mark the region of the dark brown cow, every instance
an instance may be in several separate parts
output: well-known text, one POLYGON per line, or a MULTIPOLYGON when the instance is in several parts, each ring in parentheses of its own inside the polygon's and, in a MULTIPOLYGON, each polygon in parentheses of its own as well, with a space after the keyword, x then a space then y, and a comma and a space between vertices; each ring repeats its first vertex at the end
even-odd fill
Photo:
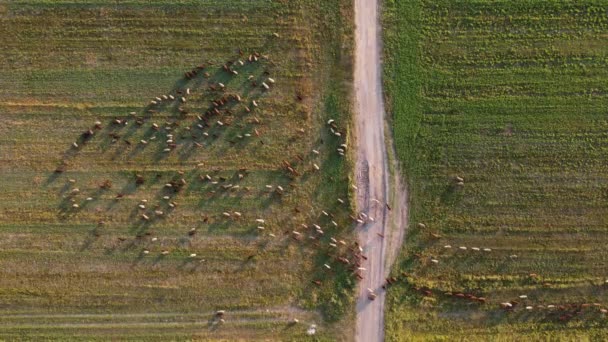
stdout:
POLYGON ((90 129, 84 132, 83 132, 81 136, 83 140, 87 140, 91 138, 94 134, 93 130, 90 129))

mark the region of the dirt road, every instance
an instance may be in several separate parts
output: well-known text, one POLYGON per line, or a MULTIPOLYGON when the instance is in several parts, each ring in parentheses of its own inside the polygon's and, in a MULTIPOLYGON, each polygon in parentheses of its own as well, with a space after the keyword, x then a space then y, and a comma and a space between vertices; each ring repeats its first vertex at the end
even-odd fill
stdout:
POLYGON ((356 45, 355 72, 355 86, 356 106, 355 111, 356 161, 357 205, 358 210, 373 218, 357 227, 360 243, 368 260, 365 266, 367 270, 359 287, 357 305, 356 341, 365 342, 384 341, 384 310, 385 294, 382 286, 400 247, 407 222, 407 197, 398 175, 391 177, 387 152, 385 132, 385 117, 381 78, 381 48, 378 6, 378 0, 355 0, 356 45), (373 290, 378 296, 372 302, 368 298, 368 288, 373 290))

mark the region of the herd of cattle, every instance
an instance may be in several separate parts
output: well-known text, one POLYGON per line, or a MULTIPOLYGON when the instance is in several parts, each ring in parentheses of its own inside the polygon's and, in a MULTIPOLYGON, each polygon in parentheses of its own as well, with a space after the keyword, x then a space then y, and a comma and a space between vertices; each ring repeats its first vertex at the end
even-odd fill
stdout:
MULTIPOLYGON (((248 118, 253 129, 236 135, 237 139, 255 139, 262 135, 259 128, 262 124, 256 113, 262 110, 265 102, 263 97, 269 94, 278 83, 266 68, 262 75, 246 75, 246 89, 242 93, 228 87, 229 81, 220 82, 214 79, 230 79, 253 68, 243 69, 248 65, 268 61, 268 57, 256 52, 213 68, 211 62, 199 65, 185 72, 180 86, 170 92, 154 96, 141 114, 134 112, 114 118, 105 125, 99 120, 95 121, 73 143, 67 156, 77 157, 80 151, 95 139, 108 139, 111 144, 124 144, 126 149, 138 148, 142 149, 157 144, 165 157, 180 149, 184 133, 189 136, 191 145, 202 149, 201 139, 218 139, 221 129, 231 126, 231 121, 225 117, 238 113, 248 118), (144 129, 147 125, 148 133, 137 141, 131 141, 121 132, 126 127, 133 129, 144 129), (187 106, 191 103, 200 104, 204 96, 211 97, 208 108, 198 113, 187 106), (174 112, 177 120, 162 122, 159 118, 167 112, 174 112), (193 123, 186 126, 180 121, 187 117, 193 118, 193 123), (188 84, 197 82, 206 84, 206 88, 188 84), (212 69, 220 69, 212 76, 212 69), (200 94, 200 89, 207 93, 200 94)), ((177 195, 183 192, 189 182, 198 182, 206 187, 210 193, 259 190, 280 197, 298 185, 294 181, 306 174, 315 175, 322 170, 325 146, 319 145, 308 152, 283 160, 278 168, 291 182, 289 186, 274 184, 263 184, 258 188, 238 184, 252 172, 246 167, 239 168, 233 177, 218 176, 217 170, 198 173, 198 165, 186 176, 184 171, 176 171, 172 177, 161 182, 161 193, 153 199, 144 198, 135 203, 133 209, 138 215, 136 225, 147 226, 164 219, 179 208, 177 195)), ((348 242, 339 238, 339 222, 348 222, 347 216, 358 225, 375 219, 363 213, 353 215, 347 199, 336 198, 331 210, 320 210, 315 222, 303 222, 283 232, 283 236, 295 243, 308 245, 325 253, 327 258, 319 267, 318 278, 312 280, 313 285, 322 286, 337 269, 348 270, 354 279, 363 279, 365 270, 364 263, 367 258, 358 242, 348 242)), ((99 180, 98 189, 81 189, 77 187, 78 180, 70 174, 70 157, 66 157, 55 170, 56 175, 66 174, 69 190, 63 198, 63 209, 73 216, 86 209, 86 203, 102 197, 118 201, 132 198, 133 193, 113 192, 113 182, 107 178, 99 180)), ((270 238, 277 238, 277 228, 267 226, 274 218, 262 217, 237 210, 223 210, 215 214, 205 215, 204 222, 236 221, 240 224, 251 225, 258 234, 270 238)), ((329 141, 339 159, 345 155, 348 148, 345 131, 333 118, 324 123, 329 141)), ((171 248, 149 248, 155 243, 159 244, 159 239, 142 228, 133 239, 148 242, 141 250, 141 256, 151 255, 154 249, 163 257, 172 254, 171 248)), ((151 181, 149 173, 139 172, 130 180, 136 189, 151 181)), ((197 234, 197 228, 190 228, 185 234, 191 237, 197 234)), ((224 321, 224 311, 219 311, 217 316, 220 323, 224 321)), ((295 101, 304 101, 303 94, 295 94, 295 101)), ((98 228, 106 225, 104 219, 98 218, 98 228)), ((197 253, 189 253, 188 258, 197 258, 197 253)), ((157 182, 162 177, 159 173, 153 181, 157 182)), ((95 230, 95 237, 101 236, 100 230, 95 230)), ((303 128, 298 128, 299 133, 305 133, 303 128)), ((308 329, 315 332, 315 326, 308 329)))

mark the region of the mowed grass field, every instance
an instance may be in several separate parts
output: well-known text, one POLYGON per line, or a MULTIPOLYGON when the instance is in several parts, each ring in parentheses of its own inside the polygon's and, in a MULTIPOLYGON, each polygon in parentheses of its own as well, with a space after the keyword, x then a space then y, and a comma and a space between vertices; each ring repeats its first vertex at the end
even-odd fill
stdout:
POLYGON ((353 277, 335 258, 347 252, 346 246, 329 247, 332 237, 351 245, 349 187, 350 161, 335 150, 349 139, 352 27, 347 15, 352 5, 343 0, 177 1, 0 1, 0 59, 0 227, 0 339, 249 340, 290 340, 304 338, 311 323, 317 325, 316 339, 339 340, 351 333, 353 277), (333 118, 341 137, 332 134, 325 122, 333 118), (183 74, 203 64, 191 80, 183 74), (326 234, 316 234, 312 224, 319 224, 326 234), (215 310, 226 310, 222 324, 215 310), (177 97, 176 101, 162 99, 162 94, 177 97), (160 96, 160 105, 149 102, 160 96), (92 137, 81 135, 92 128, 92 137), (295 317, 300 323, 288 324, 295 317), (223 97, 226 103, 215 106, 223 97))
POLYGON ((398 154, 404 166, 410 190, 411 220, 405 248, 392 273, 405 278, 388 290, 387 339, 393 341, 420 340, 514 341, 545 340, 604 340, 608 333, 606 311, 608 307, 607 267, 608 218, 607 134, 607 46, 605 42, 608 31, 607 1, 540 1, 427 0, 421 1, 385 1, 384 14, 386 52, 385 80, 398 154), (457 185, 456 176, 463 178, 463 185, 457 185))

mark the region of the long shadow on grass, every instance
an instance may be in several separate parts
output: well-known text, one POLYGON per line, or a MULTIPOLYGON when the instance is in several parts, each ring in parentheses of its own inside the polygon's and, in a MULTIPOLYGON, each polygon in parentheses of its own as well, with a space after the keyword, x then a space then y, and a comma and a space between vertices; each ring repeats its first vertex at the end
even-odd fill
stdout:
MULTIPOLYGON (((179 78, 168 93, 159 95, 174 95, 175 101, 166 100, 156 105, 147 105, 139 114, 134 110, 135 115, 127 114, 117 116, 104 126, 103 130, 99 127, 93 127, 75 139, 76 146, 70 146, 64 151, 56 172, 52 173, 46 180, 47 185, 55 181, 64 172, 69 168, 69 162, 78 156, 79 151, 98 136, 102 137, 99 145, 103 153, 111 147, 120 144, 125 144, 127 148, 117 147, 109 160, 115 160, 127 150, 140 142, 129 140, 145 123, 155 117, 160 117, 162 112, 166 112, 170 114, 169 118, 178 123, 187 118, 177 109, 181 106, 186 106, 178 100, 183 96, 187 96, 184 91, 190 83, 193 90, 206 86, 220 83, 229 84, 235 77, 230 73, 225 71, 218 67, 206 80, 203 75, 206 71, 199 72, 193 79, 179 78)), ((242 76, 264 67, 262 61, 254 63, 248 63, 237 68, 242 76)), ((241 80, 240 89, 248 95, 252 88, 248 88, 243 85, 249 80, 241 80)), ((145 149, 139 146, 129 153, 129 157, 133 157, 145 149)), ((185 160, 192 155, 188 152, 182 152, 180 159, 185 160)), ((158 161, 164 158, 166 154, 156 154, 154 159, 158 161)), ((254 100, 261 96, 263 92, 257 92, 257 96, 245 100, 254 100)), ((209 91, 217 95, 223 93, 219 91, 209 91)), ((151 137, 150 131, 144 137, 151 137)))
MULTIPOLYGON (((221 83, 229 85, 234 77, 229 73, 221 69, 215 69, 217 70, 204 81, 200 74, 191 80, 185 79, 178 80, 174 85, 173 89, 163 96, 174 96, 176 100, 172 102, 167 106, 165 101, 158 105, 154 105, 153 108, 149 108, 145 112, 147 116, 140 119, 142 122, 154 117, 160 118, 164 117, 170 120, 177 127, 184 126, 188 117, 185 113, 191 111, 190 107, 192 103, 196 104, 203 100, 207 101, 216 100, 224 96, 225 92, 217 88, 217 84, 221 83), (197 101, 188 100, 186 103, 179 103, 182 96, 188 99, 195 99, 199 95, 197 90, 204 85, 207 87, 214 87, 215 90, 210 89, 197 101), (191 88, 191 94, 187 95, 185 90, 190 83, 191 88), (154 111, 154 115, 149 115, 150 111, 154 111), (168 117, 163 114, 169 114, 168 117)), ((199 115, 206 121, 211 120, 214 106, 206 108, 205 114, 199 115)), ((233 99, 226 105, 222 106, 222 110, 226 112, 231 112, 235 104, 233 99)), ((179 131, 178 129, 170 131, 176 135, 188 135, 190 132, 179 131)), ((167 154, 155 154, 155 161, 163 159, 167 154)), ((259 65, 248 65, 246 67, 252 70, 259 69, 259 65)), ((189 157, 189 153, 182 153, 181 160, 185 160, 189 157)), ((196 122, 191 122, 190 131, 196 126, 196 122)), ((127 136, 132 135, 136 130, 132 128, 127 136)), ((170 132, 165 132, 165 135, 170 132)))

